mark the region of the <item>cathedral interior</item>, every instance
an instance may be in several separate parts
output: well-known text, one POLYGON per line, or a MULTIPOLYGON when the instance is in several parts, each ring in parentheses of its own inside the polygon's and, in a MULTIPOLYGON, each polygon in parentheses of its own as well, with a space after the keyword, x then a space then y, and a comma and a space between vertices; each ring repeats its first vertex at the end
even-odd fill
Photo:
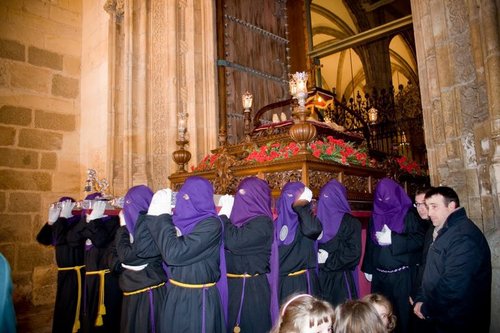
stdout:
MULTIPOLYGON (((154 190, 179 186, 187 176, 198 173, 212 180, 217 194, 231 193, 237 180, 247 175, 265 174, 277 195, 284 182, 294 177, 308 183, 316 194, 324 176, 342 178, 351 190, 351 200, 369 203, 373 182, 387 174, 377 170, 383 167, 410 189, 419 182, 454 187, 471 219, 481 228, 491 246, 493 271, 492 314, 500 308, 500 27, 498 0, 421 1, 417 0, 214 0, 208 1, 189 0, 7 0, 0 3, 0 249, 11 265, 14 288, 14 296, 20 332, 49 332, 57 272, 52 248, 39 245, 34 237, 47 218, 47 207, 63 195, 82 199, 87 188, 100 189, 118 199, 133 185, 146 184, 154 190), (250 151, 277 139, 283 146, 292 142, 310 143, 325 130, 347 141, 358 140, 360 149, 369 153, 371 166, 337 167, 329 161, 318 163, 304 156, 278 167, 279 161, 252 166, 247 163, 250 151), (413 177, 401 178, 403 166, 386 162, 403 158, 414 163, 413 177), (305 95, 299 95, 290 83, 301 73, 307 74, 305 95)), ((500 332, 500 319, 492 315, 491 332, 500 332)))

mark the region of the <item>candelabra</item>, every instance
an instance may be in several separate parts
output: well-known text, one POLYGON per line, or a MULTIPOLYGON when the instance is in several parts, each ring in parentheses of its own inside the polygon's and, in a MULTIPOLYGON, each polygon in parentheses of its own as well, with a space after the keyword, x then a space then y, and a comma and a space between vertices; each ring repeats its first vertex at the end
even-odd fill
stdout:
POLYGON ((247 91, 246 93, 242 95, 242 103, 244 111, 244 131, 246 143, 251 141, 251 110, 253 99, 253 95, 247 91))
POLYGON ((317 133, 315 126, 306 121, 311 112, 305 106, 308 93, 307 86, 308 74, 305 72, 297 72, 292 75, 289 82, 290 92, 293 97, 297 100, 297 104, 292 113, 294 119, 294 123, 289 131, 290 137, 300 145, 300 154, 304 154, 307 153, 307 143, 315 137, 317 133))
POLYGON ((178 172, 181 173, 187 172, 186 167, 187 164, 191 158, 191 153, 184 148, 189 142, 186 137, 186 123, 187 113, 180 112, 178 115, 178 139, 176 143, 180 148, 172 153, 173 160, 175 161, 178 166, 178 172))

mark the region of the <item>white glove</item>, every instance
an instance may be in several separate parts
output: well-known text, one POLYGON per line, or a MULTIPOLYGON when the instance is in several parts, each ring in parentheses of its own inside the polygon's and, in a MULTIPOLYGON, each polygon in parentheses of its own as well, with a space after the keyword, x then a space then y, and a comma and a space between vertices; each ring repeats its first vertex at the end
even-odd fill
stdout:
POLYGON ((391 235, 392 233, 390 229, 384 223, 383 229, 380 231, 375 233, 377 240, 380 245, 388 245, 392 244, 392 239, 391 235))
POLYGON ((318 263, 320 264, 324 264, 326 262, 329 255, 327 251, 323 249, 319 249, 318 252, 318 263))
POLYGON ((309 202, 311 202, 312 198, 312 191, 307 187, 305 187, 303 192, 297 200, 305 200, 309 202))
POLYGON ((118 214, 120 222, 120 226, 126 226, 126 222, 125 217, 122 209, 119 214, 118 214))
POLYGON ((372 281, 372 274, 364 273, 366 280, 370 282, 372 281))
POLYGON ((104 201, 94 201, 92 207, 92 211, 91 213, 87 215, 87 223, 93 220, 101 218, 104 216, 104 212, 106 207, 106 202, 104 201))
POLYGON ((76 204, 76 202, 72 202, 71 200, 66 200, 61 203, 61 208, 60 217, 66 218, 70 218, 73 216, 72 211, 76 204))
POLYGON ((219 205, 221 208, 218 214, 219 216, 221 215, 225 215, 230 218, 231 213, 234 203, 234 197, 230 195, 223 195, 219 200, 219 205))
POLYGON ((158 216, 164 214, 171 214, 172 212, 171 202, 172 197, 172 193, 171 189, 167 188, 168 189, 163 189, 158 191, 154 194, 149 207, 147 215, 158 216))
POLYGON ((61 209, 56 204, 52 204, 49 209, 48 216, 48 223, 49 225, 53 225, 57 220, 59 217, 61 209))

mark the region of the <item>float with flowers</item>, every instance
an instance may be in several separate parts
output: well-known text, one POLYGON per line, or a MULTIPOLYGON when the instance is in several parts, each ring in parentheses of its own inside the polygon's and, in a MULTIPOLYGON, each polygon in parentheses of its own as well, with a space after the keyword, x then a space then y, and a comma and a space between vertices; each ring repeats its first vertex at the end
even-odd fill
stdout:
MULTIPOLYGON (((179 189, 188 176, 199 175, 211 181, 217 194, 234 193, 240 181, 247 176, 257 176, 267 180, 272 190, 273 196, 278 196, 284 185, 290 181, 302 181, 317 196, 322 186, 332 179, 336 179, 345 185, 348 191, 348 197, 354 209, 364 210, 371 208, 372 194, 378 181, 385 177, 395 175, 398 171, 402 174, 421 173, 421 170, 408 159, 402 158, 397 159, 378 154, 373 155, 368 143, 368 123, 355 115, 352 115, 350 124, 338 122, 349 118, 336 116, 332 113, 318 111, 314 101, 321 99, 323 103, 318 106, 327 110, 333 103, 333 98, 320 89, 300 90, 299 85, 291 88, 293 98, 262 107, 252 118, 250 110, 252 96, 248 94, 243 95, 244 114, 244 138, 235 144, 225 144, 213 150, 196 165, 186 168, 190 155, 182 149, 174 153, 174 160, 179 164, 179 171, 170 176, 171 186, 174 191, 179 189), (353 126, 353 118, 357 127, 353 126)), ((295 73, 291 82, 298 82, 305 73, 295 73)))

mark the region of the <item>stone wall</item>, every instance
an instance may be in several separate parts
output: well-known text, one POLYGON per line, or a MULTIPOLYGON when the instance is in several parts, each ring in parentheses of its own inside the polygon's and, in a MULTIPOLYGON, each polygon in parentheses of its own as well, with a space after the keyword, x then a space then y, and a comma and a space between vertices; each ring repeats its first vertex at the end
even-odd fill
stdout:
POLYGON ((0 250, 7 258, 12 268, 14 284, 14 296, 16 303, 25 300, 35 304, 53 303, 55 294, 56 271, 53 248, 38 245, 35 238, 41 226, 45 223, 49 204, 65 194, 78 198, 81 194, 81 183, 79 173, 79 154, 81 31, 81 1, 0 1, 0 250))
POLYGON ((472 1, 463 0, 451 1, 441 0, 428 2, 411 0, 425 129, 425 134, 432 185, 446 185, 454 188, 459 195, 461 205, 465 207, 469 217, 483 230, 491 247, 493 272, 491 333, 500 331, 500 318, 497 314, 500 307, 500 227, 499 223, 500 209, 500 123, 500 35, 499 29, 498 2, 494 0, 472 1))

